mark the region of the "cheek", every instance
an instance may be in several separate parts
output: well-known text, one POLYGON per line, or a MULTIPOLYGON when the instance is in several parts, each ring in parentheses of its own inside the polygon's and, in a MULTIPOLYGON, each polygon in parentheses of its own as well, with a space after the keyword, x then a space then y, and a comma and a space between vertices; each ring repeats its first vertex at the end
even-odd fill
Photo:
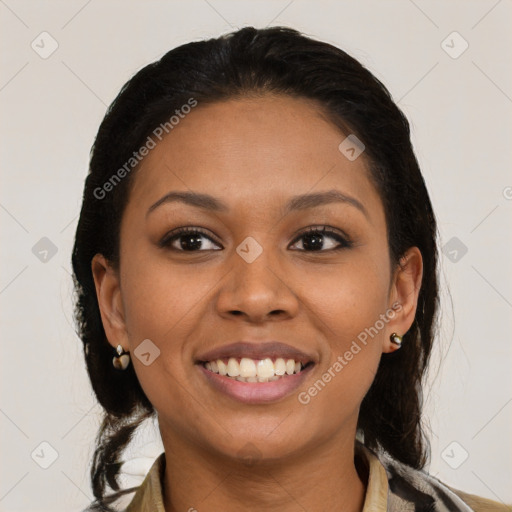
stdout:
POLYGON ((173 402, 173 407, 188 405, 183 400, 183 393, 177 392, 188 379, 193 357, 192 352, 193 344, 188 342, 197 332, 214 284, 219 281, 219 276, 209 272, 201 273, 191 268, 170 265, 168 260, 141 251, 126 255, 121 272, 121 284, 126 328, 135 369, 138 378, 147 396, 157 409, 169 401, 173 402), (137 357, 144 345, 148 348, 151 363, 146 365, 144 360, 137 357), (150 345, 143 340, 150 340, 150 345))
POLYGON ((211 286, 209 282, 200 280, 189 271, 178 267, 172 268, 164 258, 146 257, 142 253, 140 257, 127 260, 125 264, 124 275, 125 280, 122 287, 125 320, 131 342, 136 343, 146 338, 150 338, 156 345, 162 345, 162 350, 175 350, 179 348, 177 344, 168 342, 180 339, 180 333, 186 332, 190 325, 197 321, 196 315, 202 304, 206 299, 211 286))
POLYGON ((303 390, 303 403, 309 401, 316 407, 335 422, 349 411, 356 413, 358 407, 374 379, 382 353, 382 342, 385 331, 381 316, 386 313, 387 297, 387 276, 380 265, 372 265, 371 260, 360 260, 355 263, 348 263, 331 272, 328 277, 320 272, 316 276, 314 272, 308 272, 308 282, 315 282, 316 286, 308 286, 304 282, 303 295, 308 302, 308 308, 312 313, 310 318, 327 340, 317 379, 311 388, 303 390), (330 408, 328 403, 337 403, 339 407, 330 408))
POLYGON ((310 382, 308 387, 300 390, 297 398, 307 415, 307 425, 306 429, 312 432, 320 432, 323 439, 331 439, 340 432, 340 425, 349 422, 356 426, 360 405, 373 382, 382 353, 376 339, 365 344, 349 336, 337 345, 333 346, 329 359, 319 368, 315 379, 310 382))
POLYGON ((307 278, 302 277, 302 284, 298 290, 302 300, 307 303, 308 309, 311 313, 311 321, 317 324, 318 328, 325 332, 333 350, 342 351, 348 342, 356 337, 365 329, 373 326, 381 314, 385 313, 387 305, 388 293, 387 281, 388 277, 380 266, 372 265, 372 261, 358 261, 335 266, 328 273, 323 269, 308 269, 307 278))
POLYGON ((166 271, 158 265, 147 261, 142 264, 126 265, 126 279, 123 289, 123 297, 125 316, 125 323, 130 346, 131 358, 138 380, 147 397, 159 413, 168 410, 186 410, 190 403, 190 398, 182 385, 188 378, 187 372, 189 368, 184 364, 186 358, 191 357, 187 350, 186 342, 193 324, 198 324, 194 317, 194 307, 203 293, 199 290, 193 292, 183 284, 179 273, 166 271))

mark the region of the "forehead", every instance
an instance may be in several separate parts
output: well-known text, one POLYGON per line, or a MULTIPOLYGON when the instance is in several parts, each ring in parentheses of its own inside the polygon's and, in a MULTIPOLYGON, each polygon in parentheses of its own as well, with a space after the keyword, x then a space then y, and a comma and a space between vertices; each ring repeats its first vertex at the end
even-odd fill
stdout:
POLYGON ((372 200, 378 197, 370 181, 364 154, 353 161, 346 158, 337 147, 348 136, 328 120, 318 104, 310 100, 279 95, 269 95, 261 97, 240 98, 204 105, 199 104, 174 127, 145 157, 135 175, 130 203, 149 205, 171 190, 202 192, 221 197, 237 199, 239 205, 259 205, 292 195, 335 188, 363 199, 370 195, 372 200))

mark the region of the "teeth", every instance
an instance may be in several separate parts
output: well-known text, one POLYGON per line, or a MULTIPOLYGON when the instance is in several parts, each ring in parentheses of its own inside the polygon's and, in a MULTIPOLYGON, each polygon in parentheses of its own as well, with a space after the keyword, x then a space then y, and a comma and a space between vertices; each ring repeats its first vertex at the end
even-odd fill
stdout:
POLYGON ((230 358, 227 365, 227 375, 231 377, 235 377, 240 375, 240 367, 236 359, 232 358, 230 358))
POLYGON ((275 369, 275 375, 284 375, 286 372, 286 364, 283 358, 277 358, 276 361, 274 365, 275 369))
POLYGON ((218 372, 219 374, 224 376, 227 375, 227 365, 221 360, 217 360, 218 372))
MULTIPOLYGON (((267 379, 272 376, 274 376, 274 364, 270 358, 266 358, 266 359, 258 361, 257 366, 257 375, 259 378, 263 378, 267 379)), ((299 365, 300 367, 300 362, 299 365)))
POLYGON ((257 375, 257 368, 255 363, 252 359, 246 358, 242 358, 240 364, 240 376, 245 377, 256 377, 257 375))
POLYGON ((238 358, 230 357, 227 364, 221 359, 205 362, 206 369, 224 376, 228 376, 242 382, 268 382, 277 380, 281 378, 285 375, 290 375, 300 372, 304 365, 292 359, 277 358, 274 362, 271 358, 267 358, 260 360, 255 360, 246 357, 242 357, 239 362, 238 358))

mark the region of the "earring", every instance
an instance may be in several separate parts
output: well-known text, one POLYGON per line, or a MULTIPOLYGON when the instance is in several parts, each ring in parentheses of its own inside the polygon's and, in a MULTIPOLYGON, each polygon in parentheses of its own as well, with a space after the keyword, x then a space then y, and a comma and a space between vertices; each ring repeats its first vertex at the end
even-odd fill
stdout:
POLYGON ((124 351, 123 347, 119 344, 117 347, 116 351, 118 355, 113 357, 113 365, 115 369, 120 370, 125 370, 129 364, 130 362, 130 357, 129 353, 124 352, 124 351))
POLYGON ((395 333, 392 333, 390 336, 390 341, 398 348, 400 348, 402 343, 402 339, 403 337, 395 333))

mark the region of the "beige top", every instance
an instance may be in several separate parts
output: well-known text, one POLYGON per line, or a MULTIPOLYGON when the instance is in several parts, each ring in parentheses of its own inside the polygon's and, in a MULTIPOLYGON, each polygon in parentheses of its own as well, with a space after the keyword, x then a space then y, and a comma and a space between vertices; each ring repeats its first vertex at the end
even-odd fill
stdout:
MULTIPOLYGON (((363 445, 359 445, 357 452, 361 456, 361 461, 366 467, 368 471, 368 479, 364 504, 362 512, 388 512, 388 495, 389 491, 388 478, 385 468, 377 456, 363 445)), ((162 485, 165 467, 165 451, 154 462, 144 480, 137 490, 132 500, 126 508, 126 512, 165 512, 163 501, 162 485)), ((476 512, 512 512, 512 506, 503 504, 498 502, 474 495, 449 487, 449 489, 459 496, 468 506, 476 512)))

